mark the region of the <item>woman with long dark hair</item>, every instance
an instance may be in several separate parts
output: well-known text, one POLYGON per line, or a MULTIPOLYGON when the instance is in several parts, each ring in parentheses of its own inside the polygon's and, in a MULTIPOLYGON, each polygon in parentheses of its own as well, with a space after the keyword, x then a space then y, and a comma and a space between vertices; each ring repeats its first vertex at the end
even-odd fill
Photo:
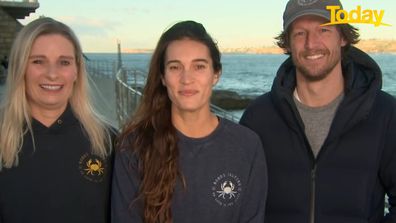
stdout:
POLYGON ((163 33, 152 56, 146 84, 139 107, 130 122, 126 124, 120 137, 116 156, 112 192, 112 222, 135 222, 158 223, 181 222, 263 222, 267 187, 266 163, 261 143, 257 135, 248 129, 213 114, 210 109, 210 98, 213 86, 219 81, 222 68, 218 47, 202 25, 193 21, 185 21, 175 24, 163 33))

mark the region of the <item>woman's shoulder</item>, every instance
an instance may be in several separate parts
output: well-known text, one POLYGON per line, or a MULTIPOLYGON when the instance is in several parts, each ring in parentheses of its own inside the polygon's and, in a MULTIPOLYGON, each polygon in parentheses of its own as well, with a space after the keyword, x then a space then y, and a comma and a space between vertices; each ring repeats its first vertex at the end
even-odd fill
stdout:
POLYGON ((262 144, 260 139, 258 135, 250 129, 237 123, 233 122, 229 120, 223 119, 223 134, 222 141, 227 143, 232 146, 229 148, 237 148, 245 154, 249 156, 248 154, 253 155, 251 154, 256 154, 258 150, 262 150, 262 144))
POLYGON ((115 146, 115 150, 116 156, 122 158, 122 159, 131 161, 132 160, 136 160, 137 155, 136 154, 133 150, 133 143, 136 138, 134 134, 130 134, 124 135, 126 134, 122 134, 117 136, 115 146))
POLYGON ((243 138, 247 140, 251 140, 255 141, 260 139, 259 138, 257 134, 253 131, 247 127, 242 125, 238 123, 233 122, 227 119, 222 118, 221 121, 224 126, 224 129, 226 129, 227 133, 233 135, 237 138, 243 138))

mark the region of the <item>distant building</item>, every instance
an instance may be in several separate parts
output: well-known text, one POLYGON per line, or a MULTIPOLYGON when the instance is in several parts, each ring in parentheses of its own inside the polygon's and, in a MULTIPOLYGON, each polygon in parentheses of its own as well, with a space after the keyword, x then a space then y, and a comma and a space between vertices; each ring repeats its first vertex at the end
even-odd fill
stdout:
POLYGON ((27 16, 34 12, 39 6, 38 0, 0 0, 0 31, 1 29, 0 36, 0 58, 3 58, 4 56, 8 56, 13 42, 17 33, 24 26, 17 19, 23 19, 27 16))

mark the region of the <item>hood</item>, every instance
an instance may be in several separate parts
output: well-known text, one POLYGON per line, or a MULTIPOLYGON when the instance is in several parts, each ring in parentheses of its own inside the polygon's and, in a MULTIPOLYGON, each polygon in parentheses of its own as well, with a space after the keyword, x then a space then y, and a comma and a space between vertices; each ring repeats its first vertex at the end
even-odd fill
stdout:
MULTIPOLYGON (((342 68, 345 81, 345 96, 338 109, 328 137, 330 138, 347 131, 357 123, 368 116, 372 107, 376 96, 382 86, 382 73, 377 63, 368 55, 362 51, 352 46, 345 54, 342 60, 342 68)), ((292 97, 292 93, 296 85, 296 70, 290 56, 280 67, 274 80, 270 94, 273 101, 280 113, 292 129, 297 129, 302 128, 302 122, 292 97)))

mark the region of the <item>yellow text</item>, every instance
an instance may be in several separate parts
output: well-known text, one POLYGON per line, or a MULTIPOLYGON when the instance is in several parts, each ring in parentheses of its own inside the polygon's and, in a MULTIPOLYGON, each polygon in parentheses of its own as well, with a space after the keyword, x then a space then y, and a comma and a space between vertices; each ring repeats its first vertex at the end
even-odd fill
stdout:
POLYGON ((322 26, 340 24, 354 23, 367 24, 372 24, 376 27, 381 26, 379 25, 387 26, 391 26, 390 24, 382 23, 382 21, 384 14, 384 10, 372 10, 368 9, 362 10, 361 6, 359 4, 356 9, 354 9, 349 12, 340 8, 340 6, 327 6, 326 9, 331 11, 330 12, 330 22, 328 23, 322 24, 322 26))

